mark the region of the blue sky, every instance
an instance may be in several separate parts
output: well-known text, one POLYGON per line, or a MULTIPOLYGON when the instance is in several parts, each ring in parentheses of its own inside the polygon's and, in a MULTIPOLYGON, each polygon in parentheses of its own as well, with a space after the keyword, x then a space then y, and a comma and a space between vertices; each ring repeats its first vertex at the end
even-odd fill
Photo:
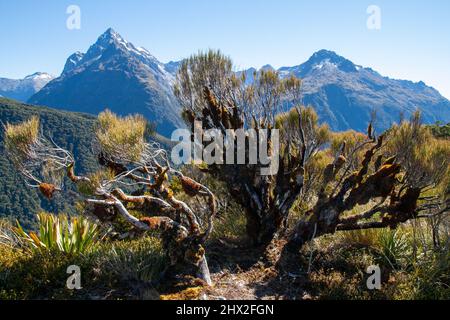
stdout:
POLYGON ((18 0, 12 1, 0 0, 0 77, 20 78, 37 71, 45 71, 56 75, 60 73, 67 57, 75 51, 85 51, 107 27, 112 27, 128 40, 149 50, 161 61, 179 60, 201 49, 218 48, 232 57, 237 66, 241 68, 270 64, 276 67, 297 65, 307 60, 311 54, 320 49, 332 50, 358 64, 371 67, 386 76, 417 81, 422 80, 438 89, 445 96, 450 99, 450 0, 341 0, 161 0, 69 0, 18 0), (81 8, 81 30, 68 30, 66 26, 66 8, 73 3, 81 8), (369 30, 365 24, 369 16, 366 12, 368 5, 377 5, 381 10, 381 30, 369 30))

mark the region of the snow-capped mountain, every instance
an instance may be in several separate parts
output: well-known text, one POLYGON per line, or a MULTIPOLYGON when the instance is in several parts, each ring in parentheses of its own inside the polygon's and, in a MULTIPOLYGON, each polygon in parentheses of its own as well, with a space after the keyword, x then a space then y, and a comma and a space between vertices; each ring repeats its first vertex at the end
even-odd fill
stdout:
MULTIPOLYGON (((174 128, 185 126, 180 117, 180 108, 173 94, 172 85, 181 62, 160 63, 146 48, 138 47, 127 41, 112 29, 108 29, 85 53, 77 52, 71 55, 67 60, 62 74, 29 99, 30 103, 45 105, 57 108, 96 114, 107 108, 121 115, 140 113, 157 124, 159 133, 169 136, 174 128)), ((332 51, 322 50, 315 53, 305 63, 291 67, 283 67, 277 70, 283 78, 293 74, 303 80, 303 104, 314 106, 321 120, 328 123, 333 130, 353 129, 364 132, 374 110, 376 114, 376 128, 380 131, 387 128, 402 116, 407 117, 417 109, 421 110, 425 122, 430 123, 437 121, 450 122, 450 102, 439 94, 439 92, 421 82, 415 83, 404 80, 396 80, 384 77, 372 69, 360 66, 332 51)), ((242 71, 246 73, 248 83, 252 82, 255 68, 242 71)), ((274 69, 269 64, 261 69, 274 69)))
POLYGON ((62 74, 51 82, 40 92, 30 98, 29 102, 34 104, 51 106, 57 108, 96 114, 107 108, 118 114, 123 115, 137 113, 143 114, 147 118, 156 123, 158 132, 165 135, 170 135, 173 130, 184 125, 180 117, 180 109, 172 91, 174 76, 165 69, 165 65, 160 62, 145 48, 135 46, 110 28, 98 38, 96 42, 85 53, 77 52, 71 55, 67 60, 62 74))
MULTIPOLYGON (((380 131, 389 127, 392 123, 397 122, 401 116, 408 117, 417 109, 421 110, 424 122, 433 123, 437 121, 450 122, 450 101, 443 97, 438 91, 422 82, 415 83, 407 80, 395 80, 381 75, 374 70, 357 65, 332 51, 322 50, 315 53, 305 63, 291 67, 283 67, 277 70, 283 78, 293 74, 302 79, 303 97, 303 103, 314 107, 318 113, 321 121, 328 123, 333 130, 344 130, 351 129, 362 131, 366 129, 373 110, 376 115, 376 128, 380 131)), ((255 69, 252 68, 246 71, 248 82, 252 80, 255 69)))
POLYGON ((33 74, 28 76, 23 79, 14 79, 0 78, 0 96, 9 98, 24 102, 26 101, 33 95, 40 90, 49 82, 55 77, 47 73, 41 72, 37 72, 33 74))

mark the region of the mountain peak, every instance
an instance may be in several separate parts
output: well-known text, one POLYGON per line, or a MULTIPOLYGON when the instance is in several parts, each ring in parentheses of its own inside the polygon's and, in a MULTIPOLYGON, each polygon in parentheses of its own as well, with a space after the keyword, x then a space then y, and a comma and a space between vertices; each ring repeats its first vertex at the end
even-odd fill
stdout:
POLYGON ((334 59, 346 59, 341 56, 339 56, 336 52, 329 50, 323 49, 314 53, 311 57, 313 59, 325 59, 329 58, 334 59))
POLYGON ((112 28, 108 28, 99 38, 100 39, 109 39, 121 41, 124 41, 124 38, 116 31, 112 28))
POLYGON ((67 60, 61 75, 65 75, 84 66, 101 61, 102 62, 112 57, 122 57, 125 59, 137 59, 147 65, 158 65, 160 64, 154 56, 147 50, 141 47, 136 47, 130 42, 126 40, 117 32, 112 28, 108 28, 104 33, 99 36, 94 44, 90 46, 86 53, 76 52, 70 56, 67 60))
POLYGON ((104 33, 104 34, 108 34, 113 35, 118 33, 111 27, 109 27, 104 33))
POLYGON ((97 40, 96 44, 105 47, 113 43, 120 44, 125 44, 127 43, 121 35, 112 28, 108 28, 103 34, 101 34, 97 40))
POLYGON ((86 54, 90 58, 92 58, 102 54, 106 49, 112 48, 119 51, 128 53, 136 57, 141 60, 145 60, 146 63, 159 63, 155 57, 146 49, 142 47, 137 47, 123 38, 120 34, 113 29, 109 27, 98 39, 96 43, 90 48, 86 54))
POLYGON ((116 32, 113 28, 109 27, 102 35, 101 34, 99 38, 121 38, 120 34, 116 32))
POLYGON ((305 71, 309 72, 315 69, 321 69, 325 66, 328 67, 333 67, 337 68, 342 71, 347 72, 356 72, 357 69, 353 62, 339 55, 333 51, 323 49, 314 53, 304 65, 305 71))
POLYGON ((77 52, 68 57, 63 74, 28 100, 33 103, 82 112, 95 113, 101 112, 105 106, 117 114, 139 113, 158 124, 158 132, 169 136, 175 128, 183 126, 183 122, 179 116, 179 106, 172 90, 173 76, 149 51, 126 40, 113 29, 109 28, 97 38, 96 42, 89 47, 86 53, 77 52))

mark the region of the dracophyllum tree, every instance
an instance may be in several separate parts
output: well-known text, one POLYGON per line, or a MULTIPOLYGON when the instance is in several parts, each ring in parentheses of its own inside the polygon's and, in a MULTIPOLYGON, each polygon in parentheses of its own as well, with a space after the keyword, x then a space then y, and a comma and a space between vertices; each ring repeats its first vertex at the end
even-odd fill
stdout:
POLYGON ((103 222, 110 221, 118 215, 124 219, 135 233, 143 234, 151 230, 159 230, 170 261, 170 266, 193 266, 196 273, 210 285, 211 281, 203 245, 213 229, 213 219, 216 212, 216 200, 212 192, 205 186, 197 182, 171 167, 165 150, 155 143, 146 142, 148 127, 147 121, 141 116, 129 116, 121 119, 107 110, 99 115, 94 150, 98 156, 98 162, 104 169, 88 175, 76 175, 76 160, 69 151, 57 145, 50 139, 46 139, 41 132, 38 118, 34 117, 28 121, 18 124, 6 124, 5 129, 5 143, 8 154, 17 168, 24 177, 28 186, 37 189, 50 200, 56 192, 65 192, 64 183, 68 181, 76 185, 86 212, 94 215, 103 222), (186 203, 176 198, 170 187, 170 181, 175 178, 179 179, 187 196, 204 198, 205 223, 201 223, 198 212, 194 212, 186 203))
POLYGON ((341 231, 371 228, 393 228, 409 220, 449 212, 448 184, 450 150, 449 141, 437 141, 420 123, 418 114, 409 122, 404 122, 381 135, 376 136, 370 123, 366 134, 359 133, 347 141, 350 136, 339 140, 337 134, 331 133, 325 125, 319 125, 317 116, 312 108, 299 107, 301 82, 293 76, 281 78, 276 71, 256 71, 249 80, 246 75, 234 72, 231 60, 215 50, 195 55, 183 62, 178 72, 174 91, 183 109, 183 117, 194 133, 194 124, 200 121, 205 129, 216 129, 225 133, 228 129, 252 128, 257 132, 278 129, 280 134, 280 145, 278 150, 273 150, 267 138, 267 149, 277 153, 279 160, 278 170, 272 175, 260 175, 262 164, 252 164, 248 160, 241 164, 215 164, 207 166, 209 172, 226 183, 230 192, 245 209, 247 220, 247 233, 254 243, 266 245, 286 229, 291 209, 296 202, 308 199, 307 209, 294 224, 286 248, 296 251, 306 242, 322 235, 341 231), (426 196, 428 190, 433 190, 436 195, 426 196))

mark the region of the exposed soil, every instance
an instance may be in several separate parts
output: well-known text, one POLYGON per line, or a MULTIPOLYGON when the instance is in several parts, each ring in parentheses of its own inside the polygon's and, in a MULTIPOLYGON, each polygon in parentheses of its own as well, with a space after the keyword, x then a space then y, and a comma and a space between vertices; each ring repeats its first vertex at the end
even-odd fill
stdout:
MULTIPOLYGON (((204 290, 200 295, 200 299, 252 300, 304 299, 310 299, 310 296, 302 288, 305 281, 304 275, 285 271, 281 271, 275 267, 273 262, 278 258, 278 253, 282 244, 274 244, 267 250, 263 251, 238 243, 229 243, 221 241, 220 243, 212 244, 208 247, 209 257, 208 257, 214 285, 204 290)), ((290 266, 289 269, 294 269, 296 266, 290 266)))

